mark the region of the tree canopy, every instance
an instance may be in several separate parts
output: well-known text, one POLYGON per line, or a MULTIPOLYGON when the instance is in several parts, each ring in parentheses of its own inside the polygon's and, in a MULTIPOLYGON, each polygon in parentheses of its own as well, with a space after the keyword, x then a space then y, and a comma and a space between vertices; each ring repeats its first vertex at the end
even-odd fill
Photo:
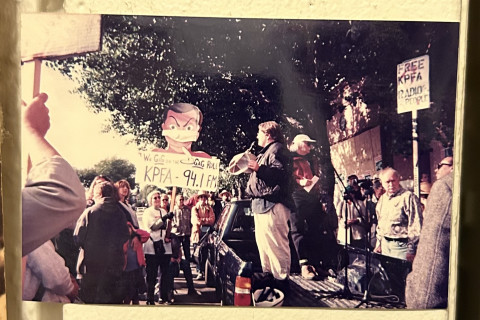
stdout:
POLYGON ((161 114, 165 107, 174 102, 187 102, 197 105, 204 114, 203 128, 195 147, 220 158, 225 165, 236 154, 246 150, 255 138, 258 124, 269 119, 282 123, 288 138, 300 132, 306 133, 320 142, 315 152, 323 166, 322 170, 333 179, 325 121, 342 108, 335 102, 343 85, 363 83, 350 99, 362 99, 367 105, 378 105, 383 127, 388 134, 388 152, 406 154, 411 153, 411 122, 409 114, 396 114, 396 65, 406 60, 425 54, 430 55, 430 81, 432 108, 419 113, 420 148, 426 148, 434 137, 447 145, 453 143, 453 137, 458 29, 458 23, 347 21, 227 19, 132 16, 102 16, 102 51, 55 62, 55 67, 78 82, 78 91, 86 98, 93 112, 108 110, 112 116, 111 128, 121 134, 134 134, 137 144, 152 143, 159 146, 166 146, 161 133, 161 114))
POLYGON ((136 188, 135 179, 135 173, 136 169, 134 165, 127 160, 116 158, 114 157, 105 159, 95 164, 93 168, 90 168, 77 170, 77 173, 82 183, 85 187, 89 187, 94 178, 98 175, 104 175, 110 178, 114 182, 124 179, 128 181, 132 189, 136 188))

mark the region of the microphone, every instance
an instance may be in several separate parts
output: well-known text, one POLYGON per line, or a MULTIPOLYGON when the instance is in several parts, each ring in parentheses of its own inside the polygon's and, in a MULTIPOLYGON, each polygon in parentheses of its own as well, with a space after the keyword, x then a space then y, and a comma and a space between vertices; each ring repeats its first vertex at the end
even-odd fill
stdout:
POLYGON ((253 148, 254 147, 256 142, 254 141, 253 141, 250 146, 246 151, 247 152, 251 152, 253 148))

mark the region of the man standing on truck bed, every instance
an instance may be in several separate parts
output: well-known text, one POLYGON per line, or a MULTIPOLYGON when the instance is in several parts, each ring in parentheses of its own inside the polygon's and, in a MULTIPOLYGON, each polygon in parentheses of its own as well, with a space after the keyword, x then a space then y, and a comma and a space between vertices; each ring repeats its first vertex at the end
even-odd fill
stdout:
POLYGON ((260 123, 257 135, 258 145, 263 147, 255 160, 248 161, 248 168, 252 170, 247 186, 246 192, 252 197, 252 209, 254 213, 255 231, 255 237, 260 256, 263 272, 270 272, 276 280, 278 286, 285 294, 288 289, 288 275, 290 271, 290 252, 288 235, 289 231, 288 223, 290 216, 290 204, 291 193, 289 189, 289 180, 291 176, 291 159, 283 143, 283 136, 279 124, 273 121, 260 123))
POLYGON ((388 256, 413 262, 421 230, 423 218, 419 198, 413 193, 403 188, 400 184, 400 176, 398 172, 392 168, 388 167, 380 172, 379 177, 386 192, 377 203, 376 210, 378 221, 377 230, 377 242, 375 252, 388 256))

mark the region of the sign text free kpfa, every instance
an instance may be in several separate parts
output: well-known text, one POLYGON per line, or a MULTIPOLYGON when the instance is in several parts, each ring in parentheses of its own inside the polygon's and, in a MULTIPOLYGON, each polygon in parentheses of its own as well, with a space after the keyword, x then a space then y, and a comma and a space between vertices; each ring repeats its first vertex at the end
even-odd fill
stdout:
POLYGON ((429 55, 426 55, 405 61, 397 65, 397 112, 399 113, 428 108, 430 107, 429 78, 429 55))

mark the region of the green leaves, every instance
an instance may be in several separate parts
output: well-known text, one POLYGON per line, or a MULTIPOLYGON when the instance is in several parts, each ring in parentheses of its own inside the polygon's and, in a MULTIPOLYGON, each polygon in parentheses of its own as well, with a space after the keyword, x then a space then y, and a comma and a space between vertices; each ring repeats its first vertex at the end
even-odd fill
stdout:
POLYGON ((126 160, 113 157, 105 159, 95 164, 93 168, 82 169, 77 171, 78 176, 85 187, 89 187, 95 176, 100 175, 104 175, 109 177, 114 182, 118 181, 122 179, 126 179, 129 183, 132 189, 135 188, 135 173, 136 169, 133 164, 126 160))
POLYGON ((387 153, 409 153, 411 124, 405 115, 396 115, 396 64, 427 52, 430 56, 432 110, 419 113, 420 145, 427 146, 431 139, 441 137, 446 144, 453 143, 454 109, 458 23, 426 23, 406 22, 220 19, 133 16, 103 16, 102 51, 55 62, 54 66, 79 82, 78 91, 86 98, 93 112, 108 111, 112 114, 111 127, 122 135, 133 134, 138 144, 148 142, 160 146, 166 145, 161 133, 161 115, 166 106, 175 102, 188 102, 196 105, 202 110, 205 119, 200 137, 193 149, 198 148, 218 157, 225 165, 236 154, 245 150, 255 138, 258 123, 274 119, 284 124, 285 132, 292 136, 301 131, 310 135, 322 143, 318 156, 328 162, 330 155, 325 123, 338 111, 341 88, 345 84, 356 86, 354 94, 369 106, 379 106, 379 117, 390 135, 387 153))

